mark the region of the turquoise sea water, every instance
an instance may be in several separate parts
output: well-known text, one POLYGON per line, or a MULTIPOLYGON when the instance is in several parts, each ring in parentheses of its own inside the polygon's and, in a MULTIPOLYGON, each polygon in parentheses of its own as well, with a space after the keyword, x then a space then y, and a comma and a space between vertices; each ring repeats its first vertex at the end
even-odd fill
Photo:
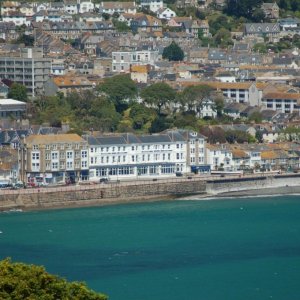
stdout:
POLYGON ((44 265, 49 272, 63 276, 70 280, 86 281, 91 288, 108 294, 111 300, 145 300, 149 299, 164 300, 190 300, 231 299, 238 300, 269 299, 296 300, 300 298, 300 196, 277 197, 205 201, 181 201, 163 202, 51 211, 18 213, 0 213, 0 259, 10 256, 13 260, 44 265))

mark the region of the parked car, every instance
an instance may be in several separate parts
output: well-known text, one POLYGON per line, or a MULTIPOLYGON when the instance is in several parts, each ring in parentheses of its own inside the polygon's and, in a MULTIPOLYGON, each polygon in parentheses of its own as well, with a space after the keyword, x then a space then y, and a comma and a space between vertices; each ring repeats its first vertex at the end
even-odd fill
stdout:
POLYGON ((108 178, 100 178, 99 182, 102 183, 107 184, 105 183, 109 183, 107 182, 109 181, 108 178))

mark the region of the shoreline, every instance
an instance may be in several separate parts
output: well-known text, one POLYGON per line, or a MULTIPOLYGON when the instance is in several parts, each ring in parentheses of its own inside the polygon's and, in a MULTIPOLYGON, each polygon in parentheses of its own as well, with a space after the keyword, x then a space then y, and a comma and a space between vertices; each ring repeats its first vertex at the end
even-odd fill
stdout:
POLYGON ((232 200, 239 198, 256 198, 260 196, 264 198, 268 197, 272 197, 288 195, 290 196, 295 195, 300 195, 300 186, 268 188, 263 188, 239 191, 225 192, 213 194, 208 193, 194 194, 182 196, 182 195, 175 196, 173 195, 149 196, 141 197, 134 199, 129 199, 125 200, 116 198, 116 199, 103 200, 100 202, 93 200, 90 201, 90 203, 71 203, 71 205, 55 205, 48 207, 28 207, 5 209, 0 208, 0 213, 7 212, 13 212, 19 210, 26 212, 40 211, 55 210, 68 209, 85 208, 121 205, 131 204, 160 202, 175 201, 206 201, 225 200, 229 198, 232 200))
POLYGON ((211 200, 228 198, 251 197, 300 194, 300 175, 296 175, 283 178, 281 177, 235 178, 226 178, 210 180, 190 180, 155 182, 149 182, 137 184, 129 183, 107 186, 90 186, 76 187, 75 189, 41 190, 26 191, 26 193, 13 191, 6 194, 0 194, 0 211, 36 211, 75 208, 92 207, 112 205, 120 205, 134 203, 142 203, 162 201, 187 200, 211 200))

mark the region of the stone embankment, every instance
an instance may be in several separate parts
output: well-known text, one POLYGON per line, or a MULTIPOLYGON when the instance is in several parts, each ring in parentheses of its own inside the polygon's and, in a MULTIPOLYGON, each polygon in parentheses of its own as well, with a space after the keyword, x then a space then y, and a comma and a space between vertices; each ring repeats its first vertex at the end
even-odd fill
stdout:
POLYGON ((160 200, 167 199, 171 199, 191 195, 201 195, 202 197, 215 196, 237 196, 254 195, 296 193, 300 192, 300 174, 287 174, 283 175, 235 177, 223 177, 213 178, 197 177, 166 179, 160 179, 156 181, 138 181, 88 185, 56 187, 15 190, 0 190, 0 210, 21 209, 42 209, 72 207, 101 205, 117 203, 122 203, 160 200))
POLYGON ((276 175, 262 175, 245 177, 235 178, 223 178, 212 180, 207 180, 206 188, 206 192, 211 195, 226 196, 266 195, 279 194, 289 194, 296 193, 300 192, 300 174, 278 174, 276 175))
POLYGON ((169 199, 179 196, 205 193, 205 180, 193 179, 179 179, 152 181, 146 181, 124 182, 105 184, 86 185, 62 187, 26 189, 13 191, 8 190, 0 192, 0 210, 19 209, 41 209, 98 205, 133 202, 150 200, 169 199))

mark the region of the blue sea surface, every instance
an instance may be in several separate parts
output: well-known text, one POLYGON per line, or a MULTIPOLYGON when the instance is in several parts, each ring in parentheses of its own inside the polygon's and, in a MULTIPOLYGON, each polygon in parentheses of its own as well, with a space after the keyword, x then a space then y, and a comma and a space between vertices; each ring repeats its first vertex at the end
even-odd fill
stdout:
POLYGON ((0 259, 10 257, 15 261, 44 265, 49 272, 65 277, 69 280, 84 281, 94 290, 108 294, 111 300, 145 300, 149 299, 164 300, 196 300, 227 299, 242 300, 265 299, 296 300, 300 298, 300 196, 278 196, 264 198, 228 199, 197 201, 176 201, 61 210, 0 214, 0 259))

